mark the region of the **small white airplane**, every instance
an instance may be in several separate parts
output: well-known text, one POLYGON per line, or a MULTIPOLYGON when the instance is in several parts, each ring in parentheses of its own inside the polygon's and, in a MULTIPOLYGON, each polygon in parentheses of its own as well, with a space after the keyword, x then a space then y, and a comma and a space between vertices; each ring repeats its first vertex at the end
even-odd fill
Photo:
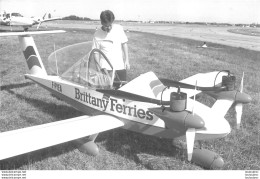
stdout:
POLYGON ((47 58, 51 68, 52 75, 48 74, 43 64, 33 39, 32 35, 65 32, 64 31, 51 31, 19 32, 1 33, 0 36, 18 36, 21 47, 29 69, 29 74, 25 74, 26 78, 35 82, 59 98, 65 101, 75 108, 85 113, 87 115, 41 125, 0 133, 0 146, 0 160, 5 159, 69 141, 77 140, 80 144, 79 151, 96 156, 100 151, 94 142, 99 133, 105 131, 119 127, 144 134, 173 140, 186 139, 188 160, 193 162, 205 168, 221 168, 224 164, 223 159, 215 152, 200 148, 194 148, 194 141, 211 140, 225 137, 230 133, 231 129, 230 125, 224 117, 231 105, 236 103, 237 123, 239 127, 242 114, 242 105, 251 102, 251 97, 243 92, 243 77, 240 91, 234 89, 235 77, 227 70, 204 73, 200 73, 187 78, 179 82, 166 79, 159 79, 152 71, 142 74, 129 82, 114 82, 115 72, 109 60, 99 49, 92 49, 92 42, 85 42, 68 46, 55 51, 47 58), (195 96, 202 92, 216 99, 213 106, 209 107, 195 100, 195 96), (112 73, 100 68, 100 63, 106 63, 112 68, 112 73), (116 83, 120 83, 121 87, 116 89, 112 86, 116 83))
POLYGON ((24 31, 27 31, 29 27, 32 27, 33 25, 37 25, 37 29, 40 27, 41 23, 49 21, 59 20, 62 18, 53 18, 51 17, 51 13, 45 13, 43 17, 41 18, 25 17, 19 13, 14 12, 12 13, 7 13, 5 12, 0 14, 0 25, 8 26, 13 27, 11 26, 16 26, 23 27, 24 31))

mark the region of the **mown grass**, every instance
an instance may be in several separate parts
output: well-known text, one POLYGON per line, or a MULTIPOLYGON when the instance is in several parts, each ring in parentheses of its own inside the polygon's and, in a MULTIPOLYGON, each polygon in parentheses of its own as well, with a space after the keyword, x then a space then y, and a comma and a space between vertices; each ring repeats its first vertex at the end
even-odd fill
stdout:
MULTIPOLYGON (((203 42, 191 40, 137 32, 127 32, 129 40, 129 52, 131 68, 128 72, 128 81, 143 73, 149 71, 154 71, 158 77, 180 80, 200 72, 228 69, 237 76, 237 85, 238 89, 243 70, 245 72, 244 91, 252 96, 253 100, 251 104, 245 105, 242 122, 240 130, 236 130, 234 109, 232 107, 226 116, 232 127, 232 132, 225 138, 203 143, 203 147, 216 152, 222 156, 226 163, 223 169, 228 170, 260 169, 260 94, 260 52, 209 43, 207 45, 215 48, 195 48, 203 42)), ((171 141, 154 137, 131 132, 121 129, 102 132, 95 141, 100 148, 100 155, 93 157, 80 153, 75 144, 71 142, 0 161, 0 169, 59 170, 144 170, 148 169, 163 170, 198 170, 202 168, 186 161, 186 151, 171 145, 171 141)), ((50 93, 23 77, 27 70, 27 67, 16 37, 2 37, 0 41, 1 79, 1 103, 0 128, 1 132, 65 119, 82 115, 82 113, 76 110, 64 102, 52 97, 50 93)), ((77 43, 91 40, 94 30, 68 29, 66 34, 60 34, 35 36, 37 47, 45 65, 47 65, 46 59, 53 50, 53 43, 58 48, 77 43)))
POLYGON ((229 32, 241 34, 245 35, 256 36, 260 36, 260 29, 258 28, 245 28, 241 29, 232 29, 228 30, 229 32))

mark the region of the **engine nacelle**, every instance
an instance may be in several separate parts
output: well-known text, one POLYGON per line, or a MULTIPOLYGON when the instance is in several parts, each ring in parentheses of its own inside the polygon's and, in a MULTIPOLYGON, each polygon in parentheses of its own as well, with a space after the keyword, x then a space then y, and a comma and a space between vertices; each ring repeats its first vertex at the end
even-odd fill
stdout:
POLYGON ((199 115, 190 113, 190 112, 185 110, 180 112, 174 112, 169 108, 165 108, 163 111, 162 108, 150 108, 148 109, 164 121, 168 129, 177 128, 184 130, 191 128, 199 129, 204 127, 205 126, 205 122, 204 121, 199 115))
POLYGON ((187 103, 187 94, 185 93, 180 92, 180 88, 178 88, 178 92, 177 93, 173 92, 170 95, 170 107, 171 111, 178 112, 184 111, 186 109, 187 103))
POLYGON ((222 86, 225 86, 226 88, 226 90, 231 91, 235 89, 235 87, 236 77, 230 74, 226 76, 222 76, 222 86))
POLYGON ((214 152, 210 151, 206 149, 194 149, 192 157, 192 161, 198 165, 208 169, 221 169, 223 167, 224 163, 223 159, 220 156, 214 152))
POLYGON ((252 100, 252 98, 247 94, 240 92, 236 90, 235 91, 235 87, 236 77, 232 75, 231 75, 229 71, 228 72, 227 70, 228 74, 227 76, 222 76, 222 87, 225 87, 225 90, 217 91, 204 91, 205 93, 214 98, 218 100, 219 99, 223 99, 232 100, 236 103, 240 103, 245 104, 250 103, 252 100))
POLYGON ((209 91, 205 92, 205 93, 214 98, 218 100, 219 99, 223 99, 232 100, 237 103, 239 103, 246 104, 251 102, 252 100, 252 99, 248 94, 239 92, 235 90, 231 91, 219 91, 221 92, 215 91, 209 91))

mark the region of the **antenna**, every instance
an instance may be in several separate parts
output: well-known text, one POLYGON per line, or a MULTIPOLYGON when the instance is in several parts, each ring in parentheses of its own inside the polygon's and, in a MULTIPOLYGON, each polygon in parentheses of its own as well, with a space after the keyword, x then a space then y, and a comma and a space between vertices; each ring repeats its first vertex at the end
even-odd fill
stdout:
POLYGON ((197 81, 196 79, 195 86, 195 92, 193 101, 193 105, 192 114, 194 115, 195 104, 196 96, 197 85, 197 81))
POLYGON ((56 71, 58 77, 59 75, 59 74, 57 62, 57 58, 56 54, 55 43, 54 44, 54 51, 56 64, 56 71))

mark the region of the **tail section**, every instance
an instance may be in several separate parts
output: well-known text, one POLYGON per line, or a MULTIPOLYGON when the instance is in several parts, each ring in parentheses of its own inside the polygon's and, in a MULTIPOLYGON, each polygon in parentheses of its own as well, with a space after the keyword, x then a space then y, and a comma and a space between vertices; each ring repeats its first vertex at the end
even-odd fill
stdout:
POLYGON ((47 13, 45 13, 42 18, 42 20, 44 20, 47 13))
POLYGON ((37 75, 47 75, 47 73, 45 69, 38 51, 34 41, 33 37, 29 35, 30 36, 19 36, 19 42, 22 48, 23 53, 27 63, 29 70, 30 74, 37 75))
POLYGON ((66 31, 60 30, 55 30, 53 31, 38 31, 18 32, 14 32, 4 33, 0 33, 0 37, 3 36, 18 36, 19 42, 20 44, 25 58, 29 69, 29 73, 33 75, 47 75, 47 73, 45 69, 38 51, 33 38, 31 35, 45 34, 52 33, 61 33, 66 31))
POLYGON ((39 28, 43 22, 53 21, 57 20, 61 20, 63 18, 59 17, 53 18, 52 17, 51 13, 45 13, 41 20, 37 21, 36 25, 37 24, 38 24, 37 27, 38 30, 39 28))

